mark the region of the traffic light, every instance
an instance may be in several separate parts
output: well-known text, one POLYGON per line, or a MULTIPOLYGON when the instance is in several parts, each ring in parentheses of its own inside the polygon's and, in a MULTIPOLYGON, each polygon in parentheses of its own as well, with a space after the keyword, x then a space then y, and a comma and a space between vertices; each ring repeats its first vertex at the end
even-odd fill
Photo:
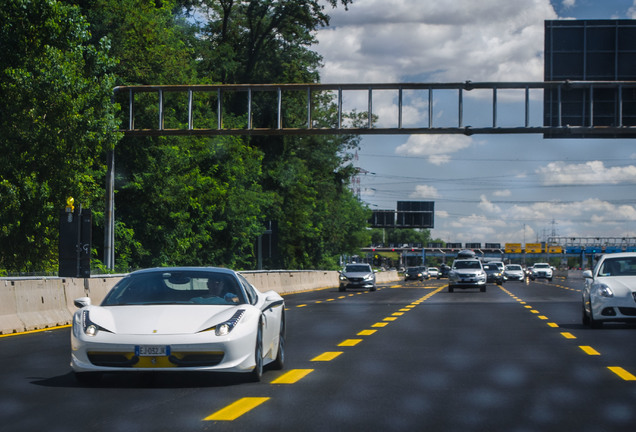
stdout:
POLYGON ((90 209, 75 208, 73 198, 68 198, 66 208, 60 211, 59 240, 59 253, 58 276, 63 277, 67 277, 86 278, 90 277, 90 266, 92 235, 92 214, 90 209))

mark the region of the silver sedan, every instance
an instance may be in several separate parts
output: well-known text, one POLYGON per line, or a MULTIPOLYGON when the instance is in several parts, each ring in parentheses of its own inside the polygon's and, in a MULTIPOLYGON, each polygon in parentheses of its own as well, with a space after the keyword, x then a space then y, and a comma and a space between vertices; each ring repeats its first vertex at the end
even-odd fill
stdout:
POLYGON ((583 273, 585 281, 582 297, 582 323, 593 328, 600 328, 604 322, 621 322, 636 321, 636 253, 632 252, 602 255, 593 271, 587 270, 583 273))

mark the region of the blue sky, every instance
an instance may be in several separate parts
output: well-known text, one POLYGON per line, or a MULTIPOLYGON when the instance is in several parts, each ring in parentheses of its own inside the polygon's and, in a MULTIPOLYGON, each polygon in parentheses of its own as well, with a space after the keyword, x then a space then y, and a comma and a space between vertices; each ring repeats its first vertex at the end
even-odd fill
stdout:
MULTIPOLYGON (((432 135, 393 136, 363 136, 356 164, 365 173, 360 176, 360 198, 373 209, 395 209, 397 200, 435 201, 435 226, 431 235, 449 242, 542 242, 550 235, 574 237, 636 237, 636 141, 625 139, 544 139, 539 135, 480 135, 476 136, 432 135)), ((330 11, 331 25, 317 33, 319 44, 314 48, 323 56, 322 83, 368 83, 495 81, 543 81, 543 21, 559 19, 636 19, 634 0, 444 0, 355 0, 346 12, 342 7, 330 11)), ((477 125, 490 122, 489 94, 476 93, 466 99, 465 124, 477 125)), ((383 121, 390 123, 395 115, 395 95, 374 93, 374 109, 383 121)), ((435 124, 453 123, 456 109, 442 97, 434 102, 435 124)), ((501 100, 511 104, 499 116, 501 122, 517 122, 518 95, 512 92, 501 96, 501 100)), ((419 95, 414 94, 404 120, 418 124, 424 113, 419 95)), ((345 99, 345 107, 366 111, 366 93, 345 99)), ((542 112, 540 94, 532 100, 532 123, 540 125, 542 112)))

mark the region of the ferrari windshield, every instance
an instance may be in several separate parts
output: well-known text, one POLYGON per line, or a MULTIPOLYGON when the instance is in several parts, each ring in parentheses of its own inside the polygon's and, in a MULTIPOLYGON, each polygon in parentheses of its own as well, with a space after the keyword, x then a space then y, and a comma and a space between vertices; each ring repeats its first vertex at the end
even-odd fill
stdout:
POLYGON ((130 305, 174 304, 235 305, 245 303, 245 297, 237 279, 231 274, 216 272, 188 271, 157 271, 130 275, 116 284, 103 301, 101 306, 130 305))

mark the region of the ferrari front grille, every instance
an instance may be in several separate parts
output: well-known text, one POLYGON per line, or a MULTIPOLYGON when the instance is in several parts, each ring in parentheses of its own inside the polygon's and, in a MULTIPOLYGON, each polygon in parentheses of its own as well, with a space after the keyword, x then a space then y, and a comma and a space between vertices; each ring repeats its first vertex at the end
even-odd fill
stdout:
POLYGON ((629 316, 636 316, 636 308, 628 307, 619 307, 619 310, 622 315, 629 316))
POLYGON ((97 366, 108 367, 131 367, 138 363, 139 358, 135 356, 129 359, 124 354, 110 353, 88 353, 88 357, 91 363, 97 366))
POLYGON ((179 367, 194 367, 215 366, 219 364, 223 360, 224 354, 223 352, 215 352, 213 353, 187 354, 183 355, 179 358, 174 355, 169 356, 170 363, 171 362, 179 367))

